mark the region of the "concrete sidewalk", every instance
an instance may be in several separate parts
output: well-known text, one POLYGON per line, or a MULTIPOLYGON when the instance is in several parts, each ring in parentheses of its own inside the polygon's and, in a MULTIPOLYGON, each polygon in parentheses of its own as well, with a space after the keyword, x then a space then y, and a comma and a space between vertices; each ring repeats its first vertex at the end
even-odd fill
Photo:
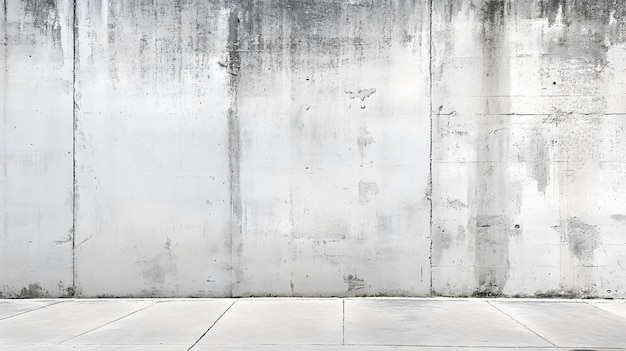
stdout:
POLYGON ((626 349, 626 301, 586 300, 550 300, 367 298, 327 299, 291 298, 258 298, 254 299, 128 299, 0 300, 0 350, 189 350, 367 350, 511 350, 574 350, 626 349))

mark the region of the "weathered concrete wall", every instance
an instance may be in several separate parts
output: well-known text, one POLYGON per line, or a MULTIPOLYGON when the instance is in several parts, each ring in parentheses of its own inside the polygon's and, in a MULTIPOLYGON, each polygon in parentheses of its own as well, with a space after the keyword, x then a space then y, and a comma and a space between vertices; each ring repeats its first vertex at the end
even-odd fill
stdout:
POLYGON ((3 295, 86 296, 411 295, 553 295, 624 297, 625 213, 619 192, 626 181, 623 144, 626 83, 626 9, 615 1, 410 0, 138 1, 68 0, 8 0, 3 2, 2 141, 3 165, 0 291, 3 295))
POLYGON ((623 186, 626 179, 624 134, 626 78, 626 15, 624 2, 610 1, 451 1, 434 1, 433 22, 433 292, 446 295, 468 294, 485 295, 585 295, 615 297, 626 297, 626 272, 620 264, 626 259, 623 186))
POLYGON ((234 8, 230 14, 230 52, 227 67, 235 71, 231 83, 236 92, 230 114, 233 221, 233 294, 238 295, 265 294, 290 295, 344 295, 367 294, 422 295, 429 293, 429 235, 430 207, 427 197, 429 169, 429 45, 428 6, 426 2, 393 1, 383 6, 369 2, 316 1, 254 1, 234 8))

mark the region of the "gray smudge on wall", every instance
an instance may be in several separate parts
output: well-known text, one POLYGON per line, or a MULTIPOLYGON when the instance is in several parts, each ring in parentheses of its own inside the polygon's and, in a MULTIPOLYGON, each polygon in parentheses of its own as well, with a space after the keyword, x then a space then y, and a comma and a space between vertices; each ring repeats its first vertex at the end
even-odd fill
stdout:
POLYGON ((361 130, 357 140, 357 144, 359 151, 361 157, 365 157, 365 149, 370 145, 375 142, 375 140, 365 126, 361 130))
POLYGON ((495 215, 480 215, 475 220, 476 235, 475 240, 476 261, 475 262, 478 287, 473 294, 477 296, 496 296, 501 295, 509 275, 509 265, 508 248, 511 223, 505 216, 495 215))
POLYGON ((379 188, 377 183, 373 182, 366 182, 360 181, 358 185, 359 196, 359 200, 361 204, 364 204, 370 201, 373 197, 379 193, 379 188))
MULTIPOLYGON (((581 92, 575 91, 571 92, 582 94, 591 94, 596 91, 601 91, 603 87, 601 76, 608 63, 607 54, 610 47, 624 42, 626 29, 626 3, 622 1, 601 0, 597 1, 571 0, 540 1, 540 16, 548 19, 551 34, 545 42, 547 53, 546 61, 557 61, 562 66, 569 66, 569 71, 578 73, 562 76, 564 82, 554 82, 561 85, 564 92, 572 89, 581 89, 581 92)), ((597 97, 595 102, 588 108, 601 115, 605 110, 606 104, 604 97, 597 97)))
POLYGON ((613 214, 612 216, 611 214, 611 219, 612 219, 619 222, 626 222, 626 215, 622 214, 613 214))
POLYGON ((40 285, 36 283, 33 283, 28 285, 30 286, 22 288, 19 295, 20 298, 42 298, 48 296, 47 292, 43 289, 42 289, 40 285))
POLYGON ((352 292, 366 288, 365 287, 365 283, 364 279, 360 278, 356 275, 357 274, 353 275, 349 275, 344 277, 344 281, 348 286, 347 292, 352 292))
POLYGON ((567 237, 569 248, 572 254, 577 257, 580 261, 589 262, 592 260, 594 251, 599 246, 599 233, 596 225, 590 225, 581 221, 580 219, 574 217, 567 220, 567 237))
POLYGON ((541 134, 540 130, 536 130, 531 137, 530 140, 527 156, 527 174, 537 181, 537 190, 544 193, 549 182, 550 177, 549 172, 549 157, 548 153, 549 151, 548 144, 541 134))

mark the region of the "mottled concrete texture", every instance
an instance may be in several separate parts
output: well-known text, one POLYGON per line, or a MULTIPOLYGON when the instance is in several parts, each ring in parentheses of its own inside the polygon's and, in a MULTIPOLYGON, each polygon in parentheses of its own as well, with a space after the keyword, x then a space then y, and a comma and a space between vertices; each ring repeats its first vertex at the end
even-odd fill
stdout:
POLYGON ((626 186, 626 101, 626 6, 622 1, 520 0, 340 0, 136 0, 0 0, 1 111, 0 234, 0 297, 195 296, 467 296, 626 297, 626 235, 626 200, 619 194, 626 186))
POLYGON ((451 1, 434 1, 432 22, 433 190, 433 293, 447 295, 597 296, 626 297, 626 273, 621 262, 626 262, 624 199, 620 194, 626 180, 624 130, 626 123, 626 9, 623 1, 451 1))

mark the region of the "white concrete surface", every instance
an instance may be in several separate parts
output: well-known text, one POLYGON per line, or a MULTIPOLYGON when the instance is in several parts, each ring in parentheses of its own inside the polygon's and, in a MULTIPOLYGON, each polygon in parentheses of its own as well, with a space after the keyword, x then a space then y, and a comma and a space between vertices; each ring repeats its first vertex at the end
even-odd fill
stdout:
POLYGON ((626 301, 622 300, 609 303, 603 300, 598 300, 596 301, 589 301, 588 304, 607 311, 626 319, 626 301))
POLYGON ((493 305, 514 319, 518 321, 530 329, 535 331, 558 346, 574 348, 579 347, 589 348, 600 347, 612 347, 626 349, 626 319, 612 313, 608 313, 589 304, 564 302, 559 303, 500 301, 492 303, 493 305), (592 327, 589 326, 602 326, 602 328, 592 327))
POLYGON ((265 1, 249 0, 124 1, 120 0, 7 0, 0 2, 0 284, 0 297, 70 297, 413 296, 513 296, 626 297, 625 198, 618 195, 626 186, 626 5, 624 1, 468 0, 350 0, 265 1))
POLYGON ((190 300, 183 303, 175 301, 161 301, 147 309, 140 311, 122 319, 109 323, 97 329, 66 341, 65 344, 82 345, 99 345, 106 344, 113 345, 117 344, 124 345, 159 345, 163 344, 170 345, 174 344, 187 345, 194 343, 207 329, 207 325, 211 325, 235 302, 228 299, 221 300, 190 300))
POLYGON ((52 305, 8 318, 0 320, 0 344, 5 345, 34 344, 58 344, 111 322, 124 317, 156 303, 156 301, 144 300, 86 301, 69 301, 52 305))
POLYGON ((488 305, 485 301, 477 300, 449 301, 415 300, 346 300, 345 327, 345 343, 350 344, 408 345, 467 346, 483 347, 504 346, 512 347, 523 346, 535 346, 539 347, 552 346, 550 343, 522 325, 488 305))
POLYGON ((223 345, 242 344, 246 345, 281 344, 342 344, 343 311, 341 299, 261 299, 237 301, 233 306, 208 332, 197 345, 223 345))
MULTIPOLYGON (((474 350, 490 351, 503 350, 625 350, 624 335, 626 319, 608 311, 624 303, 615 301, 557 300, 435 299, 382 298, 318 299, 268 298, 262 299, 58 300, 54 304, 44 301, 47 306, 0 320, 0 350, 169 350, 293 350, 308 351, 315 350, 338 351, 409 350, 413 351, 474 350), (602 304, 606 309, 596 308, 595 304, 602 304)), ((0 314, 7 315, 24 308, 21 300, 0 300, 0 314)))
POLYGON ((0 320, 19 315, 24 313, 42 308, 48 306, 52 304, 60 303, 61 301, 50 299, 52 300, 0 300, 0 320))
POLYGON ((3 1, 0 7, 0 297, 53 297, 73 295, 72 267, 73 211, 73 90, 72 83, 73 71, 72 16, 71 0, 40 3, 39 7, 28 1, 3 1))

